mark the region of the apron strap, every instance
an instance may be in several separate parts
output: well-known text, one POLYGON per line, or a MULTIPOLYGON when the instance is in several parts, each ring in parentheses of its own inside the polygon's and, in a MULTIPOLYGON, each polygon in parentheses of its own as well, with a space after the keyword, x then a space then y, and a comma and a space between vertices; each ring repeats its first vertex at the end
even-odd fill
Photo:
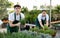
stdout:
MULTIPOLYGON (((16 20, 16 13, 14 13, 14 20, 16 20)), ((20 21, 21 19, 21 13, 20 15, 20 21)))
POLYGON ((46 22, 46 17, 45 15, 45 20, 41 19, 42 21, 43 26, 46 22))

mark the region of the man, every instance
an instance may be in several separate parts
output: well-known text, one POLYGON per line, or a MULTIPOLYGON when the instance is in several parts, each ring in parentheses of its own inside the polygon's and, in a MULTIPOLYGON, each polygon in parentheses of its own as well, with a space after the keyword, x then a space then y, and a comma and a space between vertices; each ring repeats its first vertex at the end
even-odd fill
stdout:
POLYGON ((37 19, 38 23, 36 24, 39 28, 43 28, 44 30, 44 25, 45 23, 48 27, 49 18, 48 13, 47 15, 46 10, 43 10, 41 14, 38 15, 37 19))
POLYGON ((25 18, 24 14, 22 13, 21 12, 21 6, 19 5, 14 5, 14 11, 16 12, 9 14, 8 20, 9 18, 9 22, 8 31, 12 33, 13 32, 18 32, 19 27, 20 23, 19 22, 20 20, 25 18))
POLYGON ((6 28, 8 23, 8 19, 9 18, 5 17, 2 19, 3 25, 2 23, 2 28, 6 28))

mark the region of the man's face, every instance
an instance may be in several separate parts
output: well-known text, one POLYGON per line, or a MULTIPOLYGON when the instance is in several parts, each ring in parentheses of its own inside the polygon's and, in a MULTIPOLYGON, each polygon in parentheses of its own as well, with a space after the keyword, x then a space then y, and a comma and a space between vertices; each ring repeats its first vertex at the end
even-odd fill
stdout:
POLYGON ((15 7, 14 9, 16 13, 20 13, 21 12, 21 8, 19 7, 15 7))
POLYGON ((43 11, 42 14, 42 16, 46 16, 46 11, 43 11))

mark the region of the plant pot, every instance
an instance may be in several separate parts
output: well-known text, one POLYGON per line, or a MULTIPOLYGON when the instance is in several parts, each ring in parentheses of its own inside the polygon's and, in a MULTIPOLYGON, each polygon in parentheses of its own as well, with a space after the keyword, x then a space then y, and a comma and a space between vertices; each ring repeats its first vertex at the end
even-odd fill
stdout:
POLYGON ((54 38, 56 36, 56 32, 51 36, 54 38))
POLYGON ((24 28, 25 25, 20 24, 20 29, 21 31, 26 29, 24 29, 25 27, 24 28))
POLYGON ((20 28, 24 28, 25 25, 20 24, 20 28))

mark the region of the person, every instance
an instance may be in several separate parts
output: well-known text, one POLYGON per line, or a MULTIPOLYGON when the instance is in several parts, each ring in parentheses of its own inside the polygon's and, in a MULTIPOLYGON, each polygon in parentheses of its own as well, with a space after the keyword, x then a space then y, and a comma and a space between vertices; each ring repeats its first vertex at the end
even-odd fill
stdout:
POLYGON ((8 18, 6 17, 5 16, 2 20, 3 24, 2 25, 1 24, 2 28, 6 28, 8 24, 8 18))
POLYGON ((19 24, 20 20, 25 18, 24 14, 22 13, 21 12, 21 6, 19 5, 14 5, 14 12, 8 15, 10 16, 8 17, 9 21, 8 30, 7 28, 8 32, 13 33, 14 32, 18 32, 20 24, 20 22, 19 24))
POLYGON ((1 19, 0 22, 0 28, 2 28, 3 21, 1 19))
POLYGON ((49 22, 49 17, 47 13, 46 14, 46 10, 42 10, 42 13, 39 14, 36 20, 36 26, 40 28, 43 28, 44 30, 44 25, 48 26, 49 22))

